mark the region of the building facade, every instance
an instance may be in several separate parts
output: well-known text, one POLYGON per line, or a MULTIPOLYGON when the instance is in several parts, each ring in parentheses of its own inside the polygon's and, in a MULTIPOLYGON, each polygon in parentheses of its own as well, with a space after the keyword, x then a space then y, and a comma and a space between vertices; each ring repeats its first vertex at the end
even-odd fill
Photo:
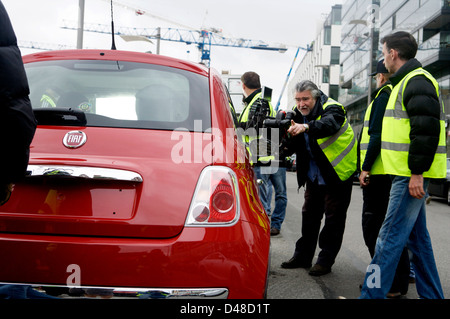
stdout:
POLYGON ((309 46, 310 50, 307 51, 288 84, 287 93, 288 107, 293 107, 295 104, 294 96, 295 84, 303 80, 311 80, 326 94, 334 99, 338 99, 340 78, 340 52, 341 30, 341 5, 335 5, 328 16, 314 41, 309 46))
POLYGON ((416 57, 422 64, 439 82, 447 119, 447 145, 450 145, 449 125, 450 111, 450 2, 446 0, 347 0, 342 7, 341 67, 341 80, 338 100, 347 108, 349 121, 358 134, 362 126, 365 111, 370 101, 369 92, 373 92, 376 88, 375 82, 369 75, 375 68, 377 63, 382 57, 380 39, 384 36, 397 31, 406 31, 411 33, 417 40, 419 47, 416 57))
POLYGON ((450 114, 450 1, 446 0, 345 0, 343 4, 333 6, 329 15, 311 46, 312 50, 306 53, 288 85, 288 105, 296 105, 293 96, 295 84, 302 80, 311 80, 326 94, 342 103, 347 109, 349 121, 357 134, 361 131, 365 112, 371 100, 371 93, 376 90, 376 81, 369 76, 375 70, 377 62, 382 58, 382 46, 379 40, 384 36, 397 31, 407 31, 414 35, 418 43, 419 47, 416 57, 429 72, 436 78, 439 83, 446 114, 447 145, 450 145, 450 134, 449 130, 450 114))

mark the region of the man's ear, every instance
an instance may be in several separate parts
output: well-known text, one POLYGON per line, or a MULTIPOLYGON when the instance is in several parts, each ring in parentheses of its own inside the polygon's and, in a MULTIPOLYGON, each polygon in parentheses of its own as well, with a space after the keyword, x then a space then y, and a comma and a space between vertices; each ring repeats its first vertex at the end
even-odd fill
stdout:
POLYGON ((398 53, 398 51, 394 49, 391 49, 390 53, 388 53, 392 55, 391 56, 392 60, 395 60, 399 58, 398 53))

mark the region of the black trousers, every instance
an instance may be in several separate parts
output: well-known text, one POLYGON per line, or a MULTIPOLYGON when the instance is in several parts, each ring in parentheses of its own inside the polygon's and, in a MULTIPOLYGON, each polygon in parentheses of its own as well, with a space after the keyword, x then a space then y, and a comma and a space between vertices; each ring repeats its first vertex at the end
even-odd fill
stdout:
MULTIPOLYGON (((389 196, 391 185, 391 179, 389 175, 370 175, 370 184, 363 188, 363 197, 362 226, 363 236, 365 243, 368 248, 371 257, 373 258, 375 250, 376 241, 385 217, 389 201, 389 196)), ((408 291, 410 267, 409 257, 407 248, 405 246, 399 261, 393 283, 389 292, 400 292, 404 294, 408 291)))
POLYGON ((352 185, 352 178, 334 187, 324 186, 320 186, 308 180, 306 184, 306 188, 304 198, 304 204, 302 210, 302 236, 296 243, 294 257, 305 264, 311 264, 318 243, 321 250, 318 256, 316 263, 325 267, 331 267, 334 263, 337 255, 341 247, 345 226, 347 211, 351 199, 352 185), (325 216, 325 221, 322 230, 320 229, 323 216, 325 216))

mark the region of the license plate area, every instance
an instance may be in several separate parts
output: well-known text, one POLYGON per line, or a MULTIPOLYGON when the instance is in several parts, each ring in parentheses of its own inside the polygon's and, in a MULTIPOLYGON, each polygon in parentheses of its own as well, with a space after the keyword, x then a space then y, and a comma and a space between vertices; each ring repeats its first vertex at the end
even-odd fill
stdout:
POLYGON ((98 180, 79 178, 67 178, 42 176, 42 177, 25 178, 25 181, 16 184, 10 200, 4 206, 0 208, 1 212, 28 216, 33 215, 38 216, 71 217, 75 218, 98 219, 126 220, 132 218, 135 211, 137 196, 137 187, 136 183, 124 181, 98 180))

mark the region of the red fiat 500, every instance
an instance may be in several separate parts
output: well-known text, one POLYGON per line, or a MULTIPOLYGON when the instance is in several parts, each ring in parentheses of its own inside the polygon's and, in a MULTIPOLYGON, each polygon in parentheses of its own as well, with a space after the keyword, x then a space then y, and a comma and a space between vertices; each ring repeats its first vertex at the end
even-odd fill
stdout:
POLYGON ((10 201, 0 207, 0 249, 3 261, 0 270, 0 284, 23 288, 26 296, 40 295, 65 297, 115 297, 158 298, 183 297, 260 298, 265 296, 268 268, 270 233, 269 221, 257 194, 257 187, 247 154, 235 125, 235 118, 226 90, 217 71, 193 63, 150 54, 118 51, 75 50, 46 52, 25 56, 24 61, 31 91, 30 95, 38 126, 32 146, 27 176, 15 186, 10 201))

